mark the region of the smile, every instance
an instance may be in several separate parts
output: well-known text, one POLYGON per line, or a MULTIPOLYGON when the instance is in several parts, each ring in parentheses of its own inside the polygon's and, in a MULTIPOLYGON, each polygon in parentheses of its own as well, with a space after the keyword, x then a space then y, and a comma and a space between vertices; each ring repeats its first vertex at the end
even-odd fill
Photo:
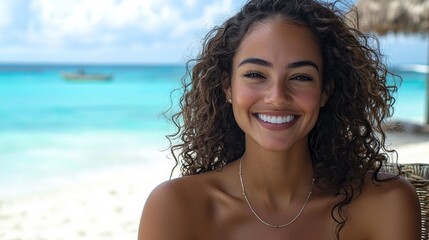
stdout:
POLYGON ((257 118, 258 118, 264 122, 272 124, 283 124, 288 123, 294 120, 296 116, 295 115, 279 116, 272 116, 264 114, 256 114, 257 118))

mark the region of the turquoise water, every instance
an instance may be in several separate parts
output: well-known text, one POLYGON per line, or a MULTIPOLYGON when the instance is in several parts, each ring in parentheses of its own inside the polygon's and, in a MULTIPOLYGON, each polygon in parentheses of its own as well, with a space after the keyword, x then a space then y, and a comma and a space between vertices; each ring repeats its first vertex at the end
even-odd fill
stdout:
POLYGON ((404 72, 399 72, 396 73, 401 76, 403 80, 395 97, 397 101, 394 106, 395 106, 395 110, 393 118, 396 120, 399 120, 411 122, 419 124, 423 124, 426 120, 427 104, 429 104, 426 91, 426 73, 402 71, 404 72))
MULTIPOLYGON (((103 169, 134 164, 165 157, 168 153, 161 151, 169 145, 164 136, 172 130, 172 125, 160 115, 170 104, 170 92, 177 86, 184 72, 184 66, 60 66, 2 65, 0 69, 0 190, 0 198, 45 189, 74 181, 81 174, 103 169), (67 81, 61 78, 60 71, 75 71, 83 67, 88 72, 114 74, 114 80, 105 82, 79 82, 67 81)), ((403 82, 399 90, 395 118, 401 120, 423 123, 425 110, 425 74, 410 72, 398 72, 403 78, 403 82)))
POLYGON ((75 70, 77 67, 48 66, 30 67, 0 68, 0 131, 26 131, 78 131, 114 129, 127 130, 152 130, 159 127, 158 115, 169 104, 169 93, 183 74, 183 67, 177 66, 170 66, 98 67, 84 67, 89 72, 114 73, 114 80, 110 82, 75 82, 63 80, 60 75, 60 71, 75 70))
POLYGON ((93 73, 113 73, 115 78, 111 81, 87 82, 66 81, 60 76, 61 71, 76 71, 82 66, 18 66, 0 66, 0 190, 0 197, 19 194, 24 192, 41 190, 71 182, 84 173, 137 163, 141 163, 157 157, 162 159, 167 153, 161 152, 169 145, 164 136, 172 130, 171 125, 161 114, 170 105, 170 92, 178 86, 179 80, 184 74, 184 66, 85 66, 85 71, 93 73))

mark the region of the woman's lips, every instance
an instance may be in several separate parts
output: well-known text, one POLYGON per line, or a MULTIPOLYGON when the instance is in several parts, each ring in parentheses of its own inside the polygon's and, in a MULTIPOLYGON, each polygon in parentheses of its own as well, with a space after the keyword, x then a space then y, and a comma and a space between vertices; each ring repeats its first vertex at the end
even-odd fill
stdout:
POLYGON ((262 126, 267 129, 275 131, 279 131, 288 129, 292 127, 297 121, 300 116, 298 115, 287 114, 279 115, 278 113, 271 115, 272 114, 262 113, 261 113, 254 114, 255 117, 262 126))
POLYGON ((257 118, 258 118, 264 122, 274 124, 283 124, 291 122, 295 119, 296 116, 294 115, 275 116, 274 115, 264 114, 258 113, 260 114, 256 114, 257 118))

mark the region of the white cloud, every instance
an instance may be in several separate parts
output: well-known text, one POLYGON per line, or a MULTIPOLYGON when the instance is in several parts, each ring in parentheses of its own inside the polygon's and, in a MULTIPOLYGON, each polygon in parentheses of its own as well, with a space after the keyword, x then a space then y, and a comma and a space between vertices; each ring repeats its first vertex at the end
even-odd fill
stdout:
MULTIPOLYGON (((0 34, 0 39, 4 48, 11 49, 18 53, 37 56, 43 54, 47 57, 58 55, 71 56, 80 51, 90 55, 89 51, 104 54, 111 54, 114 60, 115 50, 125 58, 125 53, 134 53, 126 49, 137 49, 146 53, 156 49, 159 56, 175 56, 177 61, 178 53, 173 51, 182 51, 180 55, 193 44, 191 48, 195 48, 195 42, 200 40, 208 29, 222 20, 232 11, 232 0, 186 0, 182 1, 172 0, 63 0, 24 0, 4 1, 0 0, 0 26, 9 24, 8 30, 9 34, 0 34), (7 11, 10 6, 14 11, 7 11), (24 5, 25 13, 21 14, 24 5), (20 23, 18 28, 16 22, 20 23)), ((0 62, 8 58, 0 55, 0 62)))
POLYGON ((195 6, 197 2, 197 0, 185 0, 184 2, 186 7, 191 8, 195 6))
MULTIPOLYGON (((118 2, 114 0, 65 0, 61 1, 45 0, 33 0, 32 6, 34 17, 29 32, 29 36, 32 41, 47 41, 53 44, 57 44, 63 41, 71 40, 85 44, 100 41, 112 41, 125 38, 131 30, 133 35, 139 34, 146 35, 167 34, 167 36, 173 32, 177 23, 186 22, 184 15, 178 7, 173 5, 171 0, 144 1, 138 0, 125 0, 118 2), (118 37, 111 36, 114 34, 119 35, 118 37)), ((188 4, 196 4, 191 2, 188 4)))
POLYGON ((200 30, 205 26, 211 26, 221 17, 230 12, 232 7, 232 0, 213 1, 212 3, 204 3, 201 10, 192 12, 191 8, 198 4, 196 0, 186 0, 184 5, 174 0, 160 0, 154 1, 126 0, 119 1, 111 0, 64 0, 60 1, 48 0, 33 0, 31 6, 33 18, 28 31, 28 37, 30 41, 36 44, 67 45, 67 43, 76 43, 84 45, 95 44, 106 44, 124 41, 129 42, 140 37, 142 42, 154 36, 175 39, 185 37, 190 33, 200 30))
POLYGON ((220 1, 216 1, 208 5, 204 6, 202 11, 202 15, 196 18, 184 19, 186 18, 180 19, 183 21, 178 22, 176 28, 174 29, 173 36, 178 37, 182 36, 190 32, 194 32, 200 30, 208 31, 206 29, 212 27, 216 24, 220 24, 219 21, 221 19, 225 19, 227 15, 229 15, 232 10, 232 0, 224 0, 220 1))
POLYGON ((9 2, 1 1, 0 2, 0 29, 1 29, 5 27, 10 25, 11 21, 11 17, 9 13, 11 12, 10 9, 10 5, 7 3, 9 2))

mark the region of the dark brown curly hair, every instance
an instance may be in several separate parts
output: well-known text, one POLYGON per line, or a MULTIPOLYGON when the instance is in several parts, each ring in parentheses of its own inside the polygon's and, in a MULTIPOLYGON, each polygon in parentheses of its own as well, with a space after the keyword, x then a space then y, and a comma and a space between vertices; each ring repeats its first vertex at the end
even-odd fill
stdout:
POLYGON ((371 173, 375 181, 381 181, 376 177, 381 168, 389 159, 385 145, 384 120, 392 115, 394 99, 392 95, 397 89, 395 85, 388 86, 387 77, 390 73, 385 65, 375 37, 361 33, 348 19, 344 9, 347 4, 343 4, 338 7, 338 2, 324 3, 312 0, 249 0, 238 13, 229 19, 221 26, 215 28, 206 35, 201 52, 197 58, 188 62, 186 75, 182 80, 184 93, 180 99, 180 111, 171 117, 178 130, 174 134, 167 136, 171 143, 171 151, 177 163, 181 168, 182 175, 193 175, 215 170, 221 170, 223 166, 241 157, 245 149, 244 134, 235 121, 230 105, 226 101, 224 90, 230 85, 233 58, 243 38, 254 24, 276 16, 281 16, 286 20, 309 28, 318 42, 322 53, 323 63, 323 88, 331 97, 321 110, 315 126, 309 134, 308 143, 311 153, 312 162, 317 183, 328 191, 345 196, 331 211, 332 218, 338 223, 337 238, 347 219, 344 209, 360 192, 366 175, 371 173))

